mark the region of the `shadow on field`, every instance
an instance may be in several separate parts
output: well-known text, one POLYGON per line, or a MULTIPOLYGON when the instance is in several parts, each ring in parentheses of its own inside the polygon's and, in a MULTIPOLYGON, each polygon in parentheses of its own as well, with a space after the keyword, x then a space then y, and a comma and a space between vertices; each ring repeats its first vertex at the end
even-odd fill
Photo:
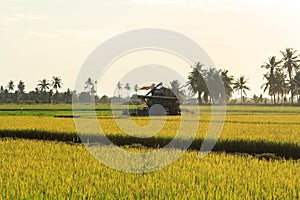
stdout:
MULTIPOLYGON (((218 140, 212 151, 218 152, 222 151, 222 152, 238 154, 239 155, 247 154, 256 155, 258 154, 263 156, 267 154, 267 157, 277 157, 289 159, 300 159, 300 146, 296 144, 290 143, 276 142, 257 140, 258 141, 240 140, 218 140)), ((59 141, 69 143, 82 143, 82 141, 85 143, 95 144, 99 143, 105 145, 109 145, 109 143, 105 142, 105 138, 98 135, 86 135, 80 138, 76 133, 64 133, 35 130, 0 130, 0 138, 12 138, 31 139, 42 140, 59 141)), ((121 135, 113 134, 108 134, 107 136, 112 143, 119 146, 134 145, 139 144, 145 147, 152 148, 158 148, 166 146, 173 138, 164 137, 138 138, 130 136, 121 135)), ((192 143, 189 149, 192 150, 199 150, 203 142, 203 139, 195 139, 192 143)), ((182 149, 189 141, 182 139, 178 139, 174 141, 175 146, 170 147, 175 148, 182 149)))

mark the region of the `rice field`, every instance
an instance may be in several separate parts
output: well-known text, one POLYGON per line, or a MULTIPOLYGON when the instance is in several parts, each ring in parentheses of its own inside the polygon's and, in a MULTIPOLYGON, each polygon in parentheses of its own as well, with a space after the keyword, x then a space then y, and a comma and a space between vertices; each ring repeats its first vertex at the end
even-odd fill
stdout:
POLYGON ((188 152, 173 164, 167 167, 151 173, 141 174, 124 173, 106 167, 88 153, 82 145, 69 145, 64 143, 20 140, 1 140, 0 145, 0 175, 1 195, 3 199, 50 199, 54 198, 61 199, 148 199, 298 199, 300 195, 300 162, 293 160, 286 160, 282 159, 269 161, 250 156, 228 155, 224 153, 210 155, 204 159, 199 159, 196 152, 188 152))
MULTIPOLYGON (((51 104, 44 112, 39 106, 28 108, 28 113, 23 115, 11 115, 18 112, 17 105, 11 105, 7 110, 0 106, 0 149, 0 199, 166 199, 300 199, 300 109, 296 107, 273 107, 235 106, 229 107, 225 120, 223 131, 212 153, 203 159, 199 157, 198 151, 205 136, 210 122, 209 108, 204 107, 200 118, 185 118, 192 125, 200 120, 195 139, 188 151, 171 165, 153 172, 137 174, 122 172, 109 168, 93 157, 81 143, 72 118, 54 117, 52 110, 62 109, 65 115, 70 111, 67 104, 56 107, 51 104), (45 115, 36 115, 35 108, 45 115)), ((109 115, 99 115, 97 120, 110 140, 124 150, 137 153, 154 151, 159 147, 166 145, 176 134, 179 123, 178 117, 168 117, 162 130, 152 137, 144 139, 130 136, 116 125, 115 118, 109 115)), ((148 117, 134 117, 134 122, 142 127, 150 123, 148 117)), ((101 148, 110 148, 108 145, 101 148)), ((124 122, 129 119, 123 118, 124 122)))

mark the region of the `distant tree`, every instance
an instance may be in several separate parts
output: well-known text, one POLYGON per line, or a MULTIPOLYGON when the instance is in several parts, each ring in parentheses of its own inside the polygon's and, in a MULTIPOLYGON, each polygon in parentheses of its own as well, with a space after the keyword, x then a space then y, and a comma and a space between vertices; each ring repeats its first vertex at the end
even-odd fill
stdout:
POLYGON ((174 80, 170 82, 170 84, 171 88, 170 88, 175 95, 179 97, 180 84, 178 80, 174 80))
POLYGON ((92 85, 90 92, 90 93, 93 97, 96 93, 96 86, 94 85, 92 85))
POLYGON ((126 83, 124 89, 128 90, 127 91, 127 97, 129 97, 129 93, 131 88, 129 84, 130 83, 126 83))
POLYGON ((98 81, 95 81, 94 84, 94 92, 95 90, 94 94, 97 94, 97 89, 98 81))
POLYGON ((42 93, 38 93, 39 99, 40 102, 45 103, 50 103, 51 101, 51 96, 49 95, 52 95, 52 91, 48 93, 47 92, 48 88, 49 90, 51 85, 48 80, 44 79, 43 79, 38 82, 37 87, 41 92, 42 93))
POLYGON ((43 79, 41 80, 39 80, 39 82, 37 86, 40 90, 40 91, 45 92, 46 92, 47 89, 49 89, 51 84, 47 81, 49 80, 43 79))
POLYGON ((84 103, 90 103, 91 101, 91 96, 89 92, 82 92, 80 93, 78 98, 79 102, 84 103))
POLYGON ((250 88, 246 85, 248 81, 249 80, 244 77, 244 76, 240 76, 234 83, 233 90, 238 91, 240 93, 241 97, 241 102, 243 102, 243 94, 247 95, 246 94, 246 90, 250 90, 250 88))
POLYGON ((8 103, 9 101, 9 94, 8 89, 4 89, 4 91, 2 93, 2 102, 4 103, 8 103))
POLYGON ((93 80, 89 77, 85 83, 85 90, 86 88, 91 96, 94 91, 94 84, 93 80))
POLYGON ((54 90, 55 88, 56 92, 57 94, 58 92, 58 88, 59 90, 62 86, 62 81, 60 77, 54 76, 52 78, 52 85, 54 90))
POLYGON ((204 65, 198 62, 193 67, 192 65, 192 70, 189 74, 188 76, 188 80, 187 84, 189 87, 189 89, 193 95, 198 95, 198 101, 199 105, 203 103, 202 100, 202 95, 207 96, 208 92, 208 88, 207 88, 205 80, 203 75, 205 74, 205 70, 203 70, 203 67, 204 65))
POLYGON ((121 95, 120 93, 123 88, 121 83, 120 80, 117 84, 118 94, 119 92, 119 97, 120 99, 121 95))
POLYGON ((220 71, 218 71, 214 68, 209 68, 206 73, 206 77, 205 78, 209 92, 208 93, 210 97, 210 101, 214 102, 212 103, 221 102, 225 102, 226 98, 226 94, 225 92, 224 85, 220 71))
POLYGON ((277 68, 275 71, 274 76, 274 85, 273 87, 274 95, 277 94, 277 101, 279 104, 280 96, 282 101, 283 101, 284 94, 286 96, 289 92, 289 86, 287 78, 286 80, 286 75, 281 68, 277 68))
POLYGON ((24 93, 25 87, 25 83, 24 82, 20 80, 17 86, 19 94, 20 93, 24 93))
POLYGON ((52 78, 52 86, 54 90, 55 88, 56 92, 53 96, 53 102, 57 103, 59 99, 60 95, 59 96, 58 89, 60 89, 62 86, 62 81, 60 77, 54 76, 52 78))
POLYGON ((254 94, 252 100, 255 101, 253 102, 257 104, 259 101, 259 97, 258 96, 254 94))
POLYGON ((4 90, 4 88, 1 84, 0 89, 0 103, 4 102, 3 96, 4 90))
POLYGON ((294 79, 295 84, 295 88, 296 90, 295 89, 297 96, 297 100, 299 104, 300 102, 300 72, 298 71, 295 76, 294 79))
POLYGON ((17 86, 18 90, 18 102, 23 101, 24 100, 24 96, 25 84, 24 82, 20 80, 17 86))
POLYGON ((103 95, 99 100, 100 103, 109 103, 110 101, 108 96, 107 95, 103 95))
POLYGON ((286 50, 285 51, 281 51, 281 53, 283 57, 283 69, 284 67, 287 71, 289 79, 289 88, 291 95, 291 102, 293 105, 294 91, 295 87, 293 79, 294 74, 296 73, 299 68, 299 64, 300 60, 298 60, 298 55, 296 55, 297 51, 292 48, 286 48, 286 50))
POLYGON ((232 97, 233 89, 232 87, 234 79, 233 76, 229 75, 228 74, 228 70, 224 70, 222 71, 221 69, 221 75, 224 86, 224 88, 226 95, 226 99, 227 101, 232 97))
POLYGON ((63 93, 63 99, 64 103, 72 103, 72 93, 70 89, 68 88, 66 92, 63 93))
POLYGON ((135 83, 134 90, 137 95, 138 89, 139 91, 139 86, 136 84, 135 83))
POLYGON ((15 87, 14 82, 11 80, 10 80, 7 86, 9 92, 13 92, 13 91, 15 87))
POLYGON ((182 86, 180 82, 178 80, 174 80, 170 82, 170 88, 171 90, 177 97, 178 98, 181 100, 185 97, 185 91, 181 89, 185 86, 182 86))
POLYGON ((266 62, 260 67, 269 70, 269 72, 265 74, 264 73, 264 78, 268 81, 263 85, 264 89, 264 93, 267 89, 269 90, 269 94, 271 97, 271 98, 275 105, 276 104, 275 91, 274 86, 275 88, 275 70, 280 67, 281 67, 280 65, 282 62, 282 60, 278 60, 277 61, 276 56, 273 56, 269 58, 268 62, 266 62))
POLYGON ((37 86, 35 89, 35 102, 38 103, 39 95, 39 89, 37 86))

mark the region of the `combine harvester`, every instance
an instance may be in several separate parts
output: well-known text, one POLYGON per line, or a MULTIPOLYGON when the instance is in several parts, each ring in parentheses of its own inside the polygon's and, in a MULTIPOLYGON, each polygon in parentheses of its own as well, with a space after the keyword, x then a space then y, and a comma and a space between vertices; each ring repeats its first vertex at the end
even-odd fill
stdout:
POLYGON ((124 114, 126 114, 132 116, 149 116, 149 115, 153 116, 158 115, 156 116, 163 115, 181 115, 180 102, 177 96, 173 93, 171 89, 164 87, 162 82, 161 82, 154 87, 144 87, 139 90, 145 90, 152 89, 145 95, 138 95, 138 98, 145 102, 145 104, 148 106, 140 109, 131 109, 124 112, 124 114))

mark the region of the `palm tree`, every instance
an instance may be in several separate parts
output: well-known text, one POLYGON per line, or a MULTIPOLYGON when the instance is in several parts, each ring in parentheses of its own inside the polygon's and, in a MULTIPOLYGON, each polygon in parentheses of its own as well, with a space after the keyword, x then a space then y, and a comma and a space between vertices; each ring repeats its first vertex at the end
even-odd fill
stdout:
POLYGON ((58 89, 62 87, 62 81, 60 77, 54 76, 52 78, 52 85, 53 89, 57 90, 56 91, 55 95, 53 97, 54 102, 57 103, 59 98, 58 89))
POLYGON ((129 84, 130 83, 126 83, 124 89, 128 90, 127 91, 127 96, 129 96, 129 92, 131 88, 129 84))
POLYGON ((277 102, 279 103, 280 96, 281 96, 281 100, 283 100, 283 96, 287 94, 289 90, 289 86, 287 81, 286 79, 286 75, 281 68, 277 68, 275 71, 274 76, 274 85, 273 87, 274 95, 277 94, 277 102))
POLYGON ((39 96, 39 90, 37 86, 35 89, 35 93, 34 91, 35 95, 35 102, 38 102, 39 96))
POLYGON ((241 98, 241 104, 243 101, 243 92, 246 96, 246 90, 250 90, 250 88, 246 85, 248 81, 249 80, 244 77, 245 76, 240 76, 234 83, 233 90, 238 91, 240 92, 241 98))
POLYGON ((48 89, 49 89, 51 84, 47 81, 49 80, 44 79, 43 80, 39 80, 39 82, 37 86, 40 90, 40 91, 44 92, 48 89))
POLYGON ((53 76, 52 79, 53 79, 52 82, 53 89, 57 90, 56 91, 57 94, 58 92, 58 88, 59 90, 62 86, 62 82, 61 78, 57 77, 58 76, 53 76))
POLYGON ((180 82, 178 80, 174 80, 170 82, 171 90, 177 97, 177 98, 181 100, 183 99, 185 95, 185 91, 181 89, 185 86, 184 85, 182 86, 180 82))
POLYGON ((178 80, 174 80, 170 82, 171 90, 178 98, 179 96, 179 92, 180 84, 178 80))
POLYGON ((224 102, 226 98, 225 89, 224 91, 224 86, 221 75, 220 71, 218 71, 214 68, 210 68, 206 73, 206 77, 205 78, 209 92, 210 99, 213 103, 218 102, 224 102))
POLYGON ((4 89, 4 88, 1 84, 0 89, 0 102, 1 104, 4 100, 4 95, 3 97, 4 89))
POLYGON ((92 88, 94 91, 94 85, 93 80, 89 77, 85 83, 85 89, 88 89, 89 94, 91 95, 93 91, 92 92, 92 88))
POLYGON ((137 95, 138 89, 139 91, 139 86, 136 84, 135 83, 134 90, 137 95))
POLYGON ((198 63, 197 63, 193 66, 192 67, 192 72, 190 72, 188 76, 188 80, 187 85, 189 85, 189 89, 193 95, 198 95, 198 101, 199 105, 202 104, 202 95, 207 96, 208 92, 208 91, 204 77, 202 74, 204 74, 205 76, 206 71, 201 68, 205 65, 198 63))
POLYGON ((300 100, 300 72, 297 72, 294 78, 295 86, 297 95, 298 95, 297 99, 299 104, 300 100))
POLYGON ((13 91, 15 87, 14 82, 11 80, 10 80, 7 86, 8 90, 9 91, 13 91))
POLYGON ((20 93, 24 93, 25 87, 25 83, 24 82, 20 80, 17 86, 18 88, 18 92, 20 93))
POLYGON ((23 81, 20 80, 17 86, 18 90, 18 101, 17 99, 18 102, 23 100, 24 96, 25 85, 23 81))
POLYGON ((120 81, 117 83, 117 87, 119 94, 119 99, 121 97, 120 92, 122 89, 122 85, 120 81))
POLYGON ((294 91, 295 86, 294 88, 293 76, 295 72, 299 69, 299 64, 300 60, 296 60, 298 59, 298 55, 296 55, 297 51, 292 48, 286 48, 286 50, 285 51, 281 51, 282 56, 283 54, 283 59, 282 59, 284 63, 283 64, 283 68, 285 68, 287 70, 289 78, 289 89, 291 93, 291 101, 293 105, 294 91))
POLYGON ((232 87, 234 79, 233 76, 229 75, 231 76, 228 75, 228 70, 219 71, 221 72, 222 82, 223 80, 223 82, 226 95, 226 100, 228 101, 231 97, 233 92, 233 88, 232 87))
POLYGON ((264 93, 269 87, 269 95, 271 96, 271 100, 273 95, 273 100, 274 104, 276 104, 276 100, 275 96, 274 87, 275 81, 274 76, 274 72, 279 66, 280 68, 280 62, 281 64, 282 60, 276 60, 276 56, 273 56, 269 58, 269 61, 264 63, 265 64, 260 67, 263 68, 270 70, 268 73, 264 75, 265 76, 263 77, 267 79, 267 83, 264 84, 265 88, 264 89, 264 93))

